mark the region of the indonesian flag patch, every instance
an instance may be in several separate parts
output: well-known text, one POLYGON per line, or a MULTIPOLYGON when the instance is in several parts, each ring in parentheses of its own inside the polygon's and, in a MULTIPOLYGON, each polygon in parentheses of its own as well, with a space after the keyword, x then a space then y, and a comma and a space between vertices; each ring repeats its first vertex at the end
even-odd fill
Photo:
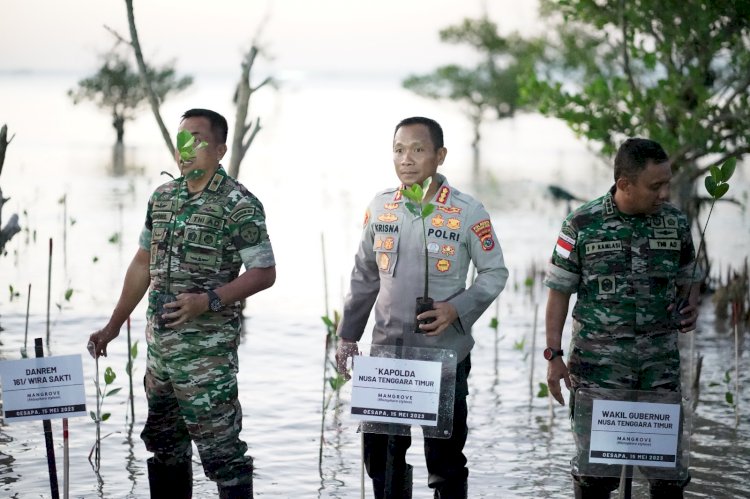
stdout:
POLYGON ((575 245, 575 239, 574 239, 562 232, 559 233, 558 239, 556 244, 555 251, 559 256, 563 258, 568 259, 575 245))

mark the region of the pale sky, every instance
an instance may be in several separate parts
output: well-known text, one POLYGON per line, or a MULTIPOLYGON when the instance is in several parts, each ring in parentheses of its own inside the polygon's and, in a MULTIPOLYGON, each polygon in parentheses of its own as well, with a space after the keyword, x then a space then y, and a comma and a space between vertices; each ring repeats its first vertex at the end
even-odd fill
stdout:
MULTIPOLYGON (((160 65, 175 58, 179 73, 197 73, 207 71, 235 72, 262 19, 269 16, 261 38, 274 58, 269 67, 274 71, 304 71, 393 73, 426 72, 441 64, 460 61, 470 55, 469 51, 440 43, 438 29, 460 22, 465 17, 479 17, 483 4, 504 35, 517 29, 527 34, 539 30, 536 0, 159 0, 133 0, 139 37, 147 59, 160 65)), ((125 0, 0 0, 0 71, 24 69, 86 73, 98 67, 97 54, 108 51, 115 38, 102 27, 106 24, 129 39, 125 0)))

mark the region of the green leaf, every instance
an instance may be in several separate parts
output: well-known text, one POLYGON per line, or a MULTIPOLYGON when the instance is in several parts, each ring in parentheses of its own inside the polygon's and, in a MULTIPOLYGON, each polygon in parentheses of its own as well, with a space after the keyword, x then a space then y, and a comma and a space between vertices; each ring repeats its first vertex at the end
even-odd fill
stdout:
POLYGON ((113 371, 111 367, 107 367, 104 374, 105 384, 110 384, 116 379, 116 375, 114 371, 113 371))
POLYGON ((489 327, 495 330, 498 328, 499 324, 499 322, 497 318, 495 317, 493 317, 490 322, 489 327))
POLYGON ((328 377, 329 385, 330 385, 332 389, 337 390, 337 391, 346 384, 346 379, 340 374, 333 377, 328 377))
POLYGON ((712 177, 717 184, 722 181, 722 174, 720 169, 719 166, 714 165, 709 168, 711 177, 712 177))
POLYGON ((405 205, 407 209, 412 215, 420 217, 420 213, 418 207, 412 203, 408 202, 405 205))
POLYGON ((117 394, 122 388, 123 387, 119 387, 114 389, 113 389, 108 392, 103 396, 106 397, 117 394))
POLYGON ((96 415, 93 411, 89 411, 89 414, 92 420, 95 421, 96 421, 96 415))
POLYGON ((70 288, 66 290, 64 297, 66 301, 70 301, 71 296, 72 296, 74 290, 71 288, 70 288))
POLYGON ((529 288, 533 287, 534 283, 534 279, 531 277, 527 277, 524 281, 524 286, 528 288, 529 288))
POLYGON ((727 182, 732 176, 735 170, 736 164, 736 158, 729 158, 721 167, 721 181, 727 182))
POLYGON ((725 399, 728 404, 733 406, 734 405, 733 394, 730 392, 726 392, 725 395, 725 399))
POLYGON ((729 184, 723 183, 716 187, 714 196, 716 199, 720 199, 723 195, 727 193, 729 188, 729 184))
POLYGON ((729 383, 731 380, 730 372, 731 371, 727 370, 724 375, 724 381, 725 383, 729 383))
POLYGON ((194 141, 193 134, 186 130, 181 130, 177 135, 177 148, 181 150, 188 146, 192 145, 194 141))
POLYGON ((99 259, 97 256, 93 256, 92 258, 92 262, 95 263, 96 263, 100 260, 99 259))
POLYGON ((549 393, 549 390, 547 384, 540 382, 539 385, 539 392, 537 393, 537 397, 540 398, 544 398, 548 397, 549 393))
POLYGON ((430 203, 423 206, 421 214, 421 218, 425 218, 430 215, 434 211, 435 207, 433 204, 430 203))
POLYGON ((114 244, 118 243, 120 237, 119 233, 115 233, 109 238, 108 242, 114 244))
POLYGON ((706 176, 705 181, 704 180, 706 190, 710 196, 715 197, 716 188, 717 184, 715 180, 712 176, 706 176))
POLYGON ((111 413, 104 413, 102 416, 101 421, 105 421, 108 420, 111 415, 111 413))
POLYGON ((138 351, 138 340, 136 340, 132 346, 130 352, 130 357, 131 359, 135 359, 137 357, 138 351))

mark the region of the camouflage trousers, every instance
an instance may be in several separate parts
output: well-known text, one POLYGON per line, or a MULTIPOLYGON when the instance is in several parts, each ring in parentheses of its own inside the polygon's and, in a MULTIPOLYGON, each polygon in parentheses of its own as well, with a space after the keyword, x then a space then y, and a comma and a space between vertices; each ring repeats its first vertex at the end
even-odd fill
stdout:
MULTIPOLYGON (((632 390, 662 392, 663 396, 656 395, 654 400, 666 403, 680 403, 680 358, 677 343, 677 333, 640 334, 627 338, 608 339, 597 335, 582 336, 574 330, 568 365, 572 388, 570 399, 571 418, 573 417, 576 404, 576 391, 585 387, 595 393, 598 389, 611 390, 632 390)), ((610 477, 619 475, 619 466, 611 466, 616 471, 611 474, 604 470, 611 467, 606 465, 591 469, 602 470, 602 476, 587 476, 578 470, 578 464, 586 461, 590 435, 573 425, 573 432, 578 452, 572 462, 572 473, 576 481, 585 488, 599 488, 612 491, 617 487, 619 479, 610 477)), ((666 472, 653 468, 642 467, 641 471, 649 480, 652 490, 675 488, 679 490, 689 482, 689 474, 678 458, 677 470, 666 472)), ((678 457, 683 449, 678 448, 678 457)))
POLYGON ((146 331, 149 339, 147 367, 144 382, 148 403, 148 417, 141 437, 158 462, 171 465, 191 459, 192 451, 191 440, 196 444, 206 476, 221 485, 229 486, 252 482, 253 459, 245 455, 248 446, 238 438, 242 427, 242 414, 239 402, 236 374, 238 369, 237 344, 239 336, 235 328, 222 328, 210 331, 168 330, 146 331))

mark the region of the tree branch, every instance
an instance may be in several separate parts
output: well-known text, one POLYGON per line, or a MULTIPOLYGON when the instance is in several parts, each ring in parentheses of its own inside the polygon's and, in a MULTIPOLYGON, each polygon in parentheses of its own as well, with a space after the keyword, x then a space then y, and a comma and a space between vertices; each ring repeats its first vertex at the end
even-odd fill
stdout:
POLYGON ((138 38, 135 22, 133 7, 133 0, 125 0, 127 8, 128 20, 131 38, 131 45, 134 51, 142 83, 147 91, 148 99, 153 113, 166 144, 172 158, 175 156, 175 148, 171 136, 166 127, 160 114, 158 97, 152 88, 138 38))

